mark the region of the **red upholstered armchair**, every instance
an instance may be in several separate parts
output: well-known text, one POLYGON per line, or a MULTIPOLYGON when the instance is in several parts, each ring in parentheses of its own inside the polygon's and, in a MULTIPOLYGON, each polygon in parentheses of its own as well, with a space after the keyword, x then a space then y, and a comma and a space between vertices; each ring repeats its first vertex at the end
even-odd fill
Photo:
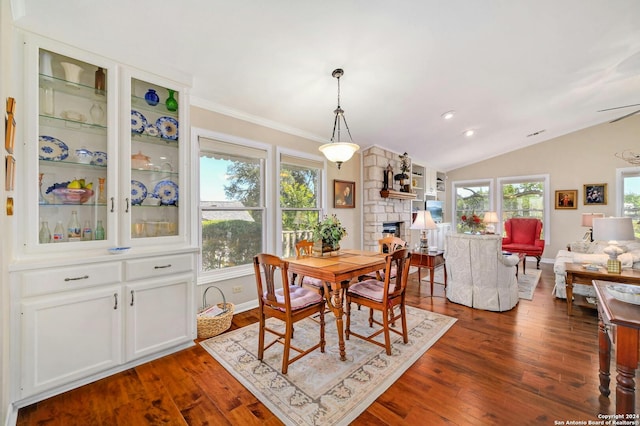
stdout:
POLYGON ((539 269, 539 265, 544 248, 544 241, 541 237, 542 223, 539 219, 533 218, 510 218, 505 223, 505 227, 506 237, 503 238, 502 249, 513 253, 523 253, 528 256, 535 256, 537 260, 537 269, 539 269))

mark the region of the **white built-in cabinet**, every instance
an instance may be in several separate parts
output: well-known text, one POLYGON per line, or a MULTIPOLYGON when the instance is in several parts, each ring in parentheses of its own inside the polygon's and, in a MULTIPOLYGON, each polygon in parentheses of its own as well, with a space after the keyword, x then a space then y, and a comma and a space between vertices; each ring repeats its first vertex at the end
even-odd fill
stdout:
POLYGON ((119 365, 122 361, 121 355, 122 305, 122 289, 118 286, 102 286, 97 288, 69 293, 64 293, 48 297, 26 298, 22 301, 20 312, 22 325, 21 334, 21 358, 22 368, 20 398, 62 385, 119 365))
POLYGON ((412 163, 411 168, 411 178, 412 192, 416 194, 416 198, 411 201, 412 205, 411 211, 424 210, 425 190, 425 181, 426 177, 425 174, 427 169, 423 166, 416 163, 412 163))
POLYGON ((25 73, 24 126, 25 144, 16 155, 22 176, 16 215, 19 229, 9 268, 11 303, 11 400, 32 402, 192 344, 195 336, 195 307, 194 296, 196 253, 189 234, 189 165, 188 86, 50 40, 27 34, 24 41, 25 73), (50 242, 40 234, 45 221, 52 235, 59 221, 66 234, 62 241, 50 242), (81 226, 92 229, 78 238, 69 238, 67 227, 73 214, 81 226), (83 180, 82 187, 56 191, 63 183, 83 180), (129 251, 113 256, 107 249, 115 247, 130 247, 129 251), (177 101, 177 107, 168 109, 165 102, 169 97, 177 101), (157 104, 148 94, 152 91, 159 95, 157 104))

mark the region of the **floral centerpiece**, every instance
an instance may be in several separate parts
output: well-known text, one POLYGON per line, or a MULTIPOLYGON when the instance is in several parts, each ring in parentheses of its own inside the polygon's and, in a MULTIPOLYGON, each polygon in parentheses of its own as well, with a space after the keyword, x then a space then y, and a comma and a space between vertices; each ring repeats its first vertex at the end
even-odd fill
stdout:
POLYGON ((339 251, 339 243, 347 234, 346 228, 343 227, 340 221, 335 214, 330 216, 324 216, 323 220, 315 224, 312 230, 313 232, 313 238, 316 243, 322 245, 322 252, 339 251))
POLYGON ((474 213, 473 212, 470 216, 464 215, 461 216, 461 224, 472 232, 474 233, 483 229, 483 221, 479 216, 474 213))

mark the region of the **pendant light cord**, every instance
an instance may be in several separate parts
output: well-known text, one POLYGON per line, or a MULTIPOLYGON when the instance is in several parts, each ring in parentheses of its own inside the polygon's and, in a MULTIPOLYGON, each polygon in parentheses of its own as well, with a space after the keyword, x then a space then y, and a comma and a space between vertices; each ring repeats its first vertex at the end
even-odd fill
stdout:
POLYGON ((338 134, 338 142, 341 138, 341 129, 340 124, 339 117, 342 117, 344 124, 349 136, 352 143, 353 141, 346 119, 344 115, 344 111, 340 106, 340 75, 336 76, 338 82, 337 103, 337 107, 334 111, 335 117, 334 121, 334 125, 331 140, 331 142, 334 142, 336 130, 337 128, 338 134))

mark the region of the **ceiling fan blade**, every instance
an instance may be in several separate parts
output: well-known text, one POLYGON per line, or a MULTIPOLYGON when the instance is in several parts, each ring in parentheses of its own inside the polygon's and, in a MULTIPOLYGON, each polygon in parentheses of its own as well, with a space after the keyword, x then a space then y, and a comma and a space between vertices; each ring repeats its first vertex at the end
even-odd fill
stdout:
POLYGON ((629 105, 616 107, 600 110, 596 111, 599 112, 603 112, 613 110, 630 107, 636 106, 640 106, 640 104, 633 104, 629 105))
POLYGON ((637 110, 635 111, 620 117, 614 120, 610 121, 610 123, 614 123, 623 119, 627 118, 640 112, 640 110, 637 110))

